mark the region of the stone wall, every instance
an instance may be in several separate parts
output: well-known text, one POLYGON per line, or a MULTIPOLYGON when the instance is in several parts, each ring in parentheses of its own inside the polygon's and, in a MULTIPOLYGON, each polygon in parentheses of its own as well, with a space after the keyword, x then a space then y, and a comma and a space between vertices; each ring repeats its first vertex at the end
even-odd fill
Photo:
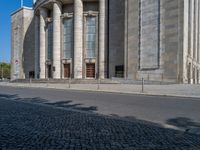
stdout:
POLYGON ((21 8, 11 15, 11 63, 11 80, 18 78, 22 79, 29 76, 29 71, 34 71, 34 27, 32 22, 33 14, 33 10, 28 8, 21 8))
POLYGON ((31 10, 24 9, 24 18, 23 20, 24 30, 23 51, 23 55, 22 53, 23 59, 23 66, 24 70, 25 78, 29 78, 29 72, 34 71, 35 71, 35 61, 34 57, 35 53, 35 27, 33 16, 33 11, 31 10))
POLYGON ((143 78, 153 80, 168 80, 176 82, 180 80, 181 76, 183 63, 182 64, 183 56, 183 3, 178 0, 168 1, 166 0, 158 2, 159 1, 139 0, 128 0, 127 9, 127 19, 128 24, 127 31, 127 48, 127 77, 130 79, 135 79, 137 80, 143 78))
POLYGON ((140 41, 140 51, 139 49, 140 66, 139 66, 141 70, 152 69, 157 69, 159 66, 160 61, 159 63, 160 54, 159 56, 160 50, 160 5, 160 1, 156 0, 141 0, 140 7, 140 37, 139 35, 140 41))
POLYGON ((110 0, 109 9, 109 77, 115 77, 115 67, 118 66, 124 65, 124 43, 125 19, 125 12, 124 7, 125 9, 124 3, 125 5, 124 0, 110 0))

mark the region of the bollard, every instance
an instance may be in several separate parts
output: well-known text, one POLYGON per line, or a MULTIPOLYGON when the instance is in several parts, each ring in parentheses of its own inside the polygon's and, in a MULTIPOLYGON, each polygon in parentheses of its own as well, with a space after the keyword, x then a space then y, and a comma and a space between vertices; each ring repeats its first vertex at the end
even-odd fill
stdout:
POLYGON ((98 78, 98 86, 97 88, 99 91, 100 87, 100 78, 98 78))
POLYGON ((144 78, 142 78, 142 93, 144 93, 144 78))
POLYGON ((68 88, 71 88, 71 77, 69 77, 68 82, 68 88))
POLYGON ((47 78, 47 88, 49 85, 49 78, 47 78))
POLYGON ((31 86, 32 80, 32 78, 30 78, 29 81, 30 86, 31 86))

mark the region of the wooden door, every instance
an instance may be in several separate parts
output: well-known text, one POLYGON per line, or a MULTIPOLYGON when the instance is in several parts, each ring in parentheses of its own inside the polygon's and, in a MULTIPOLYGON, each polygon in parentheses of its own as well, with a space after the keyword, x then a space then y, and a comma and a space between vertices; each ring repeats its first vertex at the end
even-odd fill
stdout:
POLYGON ((89 78, 95 78, 95 64, 91 63, 87 63, 89 64, 86 64, 86 77, 89 78))
POLYGON ((70 78, 70 64, 64 64, 64 78, 70 78))

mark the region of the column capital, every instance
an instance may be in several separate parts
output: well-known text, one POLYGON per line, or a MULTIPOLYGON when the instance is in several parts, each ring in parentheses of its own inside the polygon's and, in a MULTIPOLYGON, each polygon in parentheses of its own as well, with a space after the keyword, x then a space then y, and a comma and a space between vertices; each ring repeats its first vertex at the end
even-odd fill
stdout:
POLYGON ((50 2, 54 4, 59 4, 57 5, 61 8, 63 4, 60 0, 51 0, 50 2))

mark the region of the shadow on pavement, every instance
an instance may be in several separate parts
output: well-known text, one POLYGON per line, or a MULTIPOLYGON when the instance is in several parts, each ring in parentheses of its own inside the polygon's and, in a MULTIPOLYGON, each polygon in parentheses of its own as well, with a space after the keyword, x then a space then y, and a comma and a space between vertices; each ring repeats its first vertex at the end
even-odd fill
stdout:
POLYGON ((69 104, 73 102, 74 101, 70 100, 68 101, 60 101, 53 103, 44 103, 46 104, 58 107, 67 108, 78 110, 85 111, 94 112, 92 111, 97 111, 97 107, 96 106, 84 107, 83 108, 82 104, 69 104))
MULTIPOLYGON (((77 109, 94 112, 98 108, 94 107, 84 107, 80 104, 71 104, 72 100, 66 101, 62 101, 54 103, 48 103, 48 100, 37 98, 39 97, 31 98, 20 98, 16 95, 0 95, 0 114, 0 149, 20 149, 24 148, 29 149, 93 149, 104 150, 108 149, 115 150, 186 150, 200 150, 200 136, 197 135, 165 128, 158 124, 140 120, 132 116, 120 117, 114 114, 110 117, 95 115, 88 113, 78 113, 74 111, 67 110, 65 111, 42 106, 43 105, 31 105, 27 103, 20 103, 16 100, 37 103, 41 103, 55 106, 56 107, 63 107, 77 109), (10 99, 16 101, 10 101, 5 99, 10 99), (124 118, 132 121, 122 120, 124 118)), ((175 119, 169 119, 168 122, 175 125, 184 126, 199 125, 187 118, 177 118, 175 119)))
POLYGON ((17 96, 19 95, 12 95, 0 94, 0 98, 4 98, 12 100, 14 100, 26 102, 37 103, 41 104, 45 104, 57 107, 66 108, 68 108, 81 111, 94 112, 98 110, 96 106, 90 106, 88 107, 82 105, 84 104, 77 103, 79 104, 74 104, 72 100, 64 101, 58 101, 54 103, 50 103, 48 100, 40 98, 41 97, 27 98, 21 98, 17 96))
POLYGON ((178 117, 176 118, 168 119, 166 123, 170 125, 176 126, 176 127, 185 129, 196 128, 200 128, 200 123, 198 122, 196 122, 189 118, 182 117, 178 117))

